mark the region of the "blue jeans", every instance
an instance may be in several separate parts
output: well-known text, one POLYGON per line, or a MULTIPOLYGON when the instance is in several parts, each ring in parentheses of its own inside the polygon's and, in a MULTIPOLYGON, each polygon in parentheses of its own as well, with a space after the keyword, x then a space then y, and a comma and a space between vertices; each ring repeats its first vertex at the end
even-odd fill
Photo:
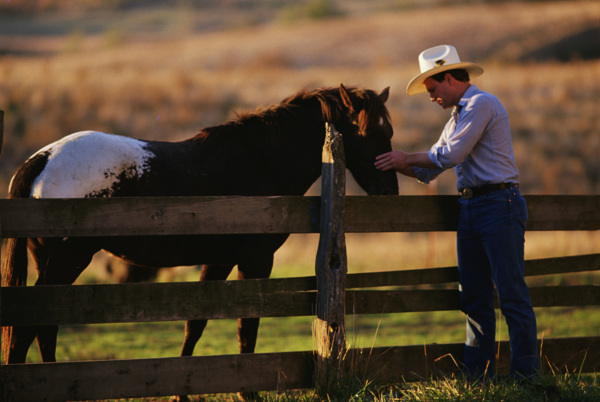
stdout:
POLYGON ((524 279, 524 236, 527 217, 527 208, 525 200, 515 188, 491 192, 471 199, 460 198, 460 211, 457 238, 457 247, 461 310, 467 315, 467 335, 463 362, 467 376, 471 378, 481 378, 494 375, 495 347, 495 333, 496 327, 494 305, 494 283, 498 292, 501 313, 505 316, 509 333, 511 352, 511 374, 516 377, 533 377, 539 369, 536 320, 529 295, 529 291, 524 279))

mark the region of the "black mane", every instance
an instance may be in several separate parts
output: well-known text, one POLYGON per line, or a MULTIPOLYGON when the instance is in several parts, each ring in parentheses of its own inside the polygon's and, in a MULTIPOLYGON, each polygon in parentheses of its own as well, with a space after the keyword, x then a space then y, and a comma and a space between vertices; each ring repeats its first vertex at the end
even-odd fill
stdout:
MULTIPOLYGON (((339 88, 330 87, 332 88, 321 88, 312 90, 304 89, 299 91, 295 94, 283 99, 279 104, 274 104, 267 107, 259 107, 253 111, 235 111, 235 118, 222 125, 206 127, 193 138, 200 139, 204 139, 224 133, 233 127, 237 128, 241 125, 250 126, 259 125, 265 127, 271 127, 276 125, 280 125, 282 120, 293 122, 294 117, 302 117, 297 114, 298 111, 304 111, 307 104, 313 103, 320 106, 320 112, 324 120, 330 121, 339 119, 342 115, 344 105, 339 92, 339 88), (285 120, 281 118, 285 116, 285 120)), ((358 91, 353 87, 349 87, 349 91, 358 91)))

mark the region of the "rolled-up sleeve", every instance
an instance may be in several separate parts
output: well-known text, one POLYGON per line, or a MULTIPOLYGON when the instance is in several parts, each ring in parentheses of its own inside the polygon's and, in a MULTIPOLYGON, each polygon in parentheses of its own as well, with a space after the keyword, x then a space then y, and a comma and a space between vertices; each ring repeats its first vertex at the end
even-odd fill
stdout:
POLYGON ((415 176, 420 183, 428 184, 440 175, 445 169, 429 169, 416 167, 412 167, 413 172, 415 176))
POLYGON ((455 125, 453 116, 448 122, 439 141, 429 150, 429 159, 436 165, 442 169, 449 169, 463 162, 471 152, 480 139, 492 117, 492 106, 485 97, 479 97, 475 101, 466 105, 462 111, 457 123, 455 125))

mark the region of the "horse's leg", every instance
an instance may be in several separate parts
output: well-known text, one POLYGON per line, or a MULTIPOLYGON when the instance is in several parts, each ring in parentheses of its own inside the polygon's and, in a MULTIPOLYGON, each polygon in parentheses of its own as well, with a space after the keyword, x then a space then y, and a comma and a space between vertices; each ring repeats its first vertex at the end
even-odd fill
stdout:
POLYGON ((40 327, 37 337, 38 350, 39 350, 41 356, 42 362, 56 362, 56 353, 58 330, 58 326, 54 325, 50 326, 44 326, 40 327))
POLYGON ((7 364, 11 364, 24 363, 26 360, 27 353, 30 346, 36 337, 38 332, 38 327, 30 326, 24 326, 20 327, 13 327, 10 333, 10 343, 8 353, 6 360, 7 364))
MULTIPOLYGON (((207 324, 207 319, 201 320, 187 320, 185 327, 185 336, 181 351, 180 356, 192 356, 193 351, 203 332, 207 324)), ((226 280, 235 265, 227 264, 220 265, 216 264, 205 264, 202 268, 200 276, 200 281, 215 280, 226 280)), ((186 402, 190 399, 185 395, 181 395, 173 398, 172 401, 182 402, 186 402)))
MULTIPOLYGON (((273 265, 273 254, 266 254, 244 262, 238 265, 238 279, 264 279, 269 277, 271 273, 273 265)), ((240 318, 238 321, 238 333, 239 349, 240 353, 254 353, 256 344, 260 318, 240 318)), ((248 401, 252 401, 256 400, 258 396, 258 392, 241 392, 237 395, 243 400, 248 401)))
MULTIPOLYGON (((62 240, 56 239, 30 239, 29 248, 38 272, 38 278, 35 285, 72 284, 83 270, 88 266, 95 252, 90 242, 86 240, 66 239, 62 240)), ((38 348, 43 362, 53 362, 57 360, 55 355, 58 329, 57 325, 45 325, 43 326, 17 327, 13 328, 13 349, 20 355, 26 353, 33 340, 37 337, 38 348)))
MULTIPOLYGON (((238 279, 265 279, 270 277, 273 265, 273 254, 265 254, 250 261, 246 261, 238 265, 238 279)), ((239 353, 253 353, 255 349, 258 329, 259 325, 259 318, 239 318, 238 323, 239 353)))
MULTIPOLYGON (((185 328, 185 336, 181 351, 180 356, 191 356, 195 347, 203 332, 207 324, 207 320, 203 319, 204 320, 187 320, 185 328)), ((200 281, 219 280, 226 280, 235 265, 225 264, 221 265, 217 264, 207 264, 202 267, 200 278, 200 281)))

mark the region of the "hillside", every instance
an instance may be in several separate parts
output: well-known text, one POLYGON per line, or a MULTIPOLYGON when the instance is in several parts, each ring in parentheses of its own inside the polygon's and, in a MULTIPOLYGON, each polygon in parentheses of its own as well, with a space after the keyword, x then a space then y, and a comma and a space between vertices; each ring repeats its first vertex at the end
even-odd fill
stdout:
MULTIPOLYGON (((391 100, 387 103, 393 118, 396 146, 409 150, 426 150, 437 137, 448 115, 429 103, 427 96, 407 97, 403 89, 418 69, 416 59, 422 49, 446 42, 457 46, 463 60, 480 62, 487 72, 474 83, 498 96, 508 109, 525 193, 571 194, 597 194, 600 189, 600 150, 598 93, 600 89, 600 2, 515 2, 435 7, 399 7, 397 2, 379 0, 369 8, 356 1, 333 3, 332 18, 307 18, 307 8, 274 2, 206 2, 206 7, 166 6, 164 2, 153 2, 151 8, 131 4, 119 9, 86 9, 60 8, 38 9, 32 14, 0 9, 0 108, 6 111, 6 130, 3 153, 0 159, 0 195, 4 196, 9 178, 19 164, 36 149, 71 132, 89 128, 144 138, 179 139, 191 136, 202 127, 225 122, 235 109, 250 109, 278 101, 304 87, 337 86, 340 82, 382 89, 391 85, 391 100)), ((403 178, 399 181, 404 194, 429 193, 433 190, 403 178)), ((454 193, 454 175, 448 172, 435 186, 438 193, 454 193)))

